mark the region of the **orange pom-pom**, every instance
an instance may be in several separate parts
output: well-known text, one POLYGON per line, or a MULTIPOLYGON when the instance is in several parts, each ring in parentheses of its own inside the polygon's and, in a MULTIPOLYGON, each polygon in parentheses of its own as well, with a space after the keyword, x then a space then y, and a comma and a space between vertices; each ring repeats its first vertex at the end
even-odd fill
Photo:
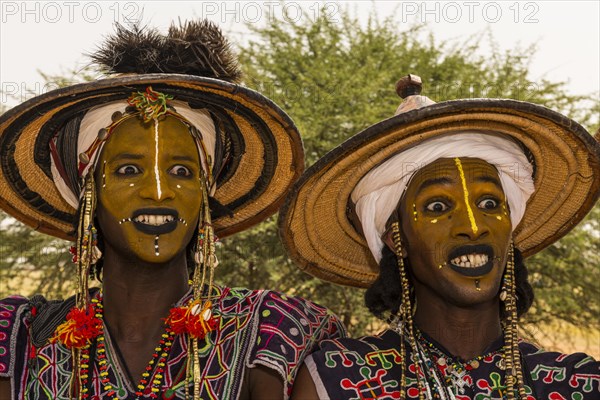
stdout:
POLYGON ((175 334, 187 333, 193 338, 202 339, 210 332, 216 329, 218 325, 218 318, 212 315, 210 311, 212 304, 209 302, 204 303, 202 307, 200 305, 200 300, 191 302, 186 306, 172 308, 165 322, 175 334))
POLYGON ((69 349, 74 348, 81 348, 91 343, 91 340, 99 336, 102 330, 102 321, 96 315, 96 309, 94 305, 90 304, 86 309, 81 309, 74 306, 67 315, 67 320, 57 327, 55 334, 50 340, 51 343, 59 342, 69 349))

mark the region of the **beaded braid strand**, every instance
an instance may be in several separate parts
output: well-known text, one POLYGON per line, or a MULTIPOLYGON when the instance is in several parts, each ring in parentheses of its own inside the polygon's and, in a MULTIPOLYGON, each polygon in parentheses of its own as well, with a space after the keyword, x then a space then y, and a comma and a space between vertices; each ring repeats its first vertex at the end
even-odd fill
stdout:
MULTIPOLYGON (((93 171, 89 171, 85 180, 83 202, 79 217, 76 249, 77 273, 76 307, 81 310, 87 310, 89 303, 89 278, 91 266, 97 262, 101 255, 97 247, 97 233, 93 223, 93 218, 96 206, 96 197, 94 176, 93 171)), ((72 349, 74 364, 74 370, 71 376, 71 398, 75 396, 79 400, 87 398, 87 393, 83 392, 82 388, 86 387, 88 378, 89 356, 89 344, 81 348, 73 347, 72 349)))
MULTIPOLYGON (((420 369, 419 352, 415 336, 412 315, 412 309, 410 297, 410 287, 402 255, 402 248, 399 224, 396 220, 391 226, 392 230, 392 236, 398 265, 402 288, 402 304, 400 310, 401 323, 403 324, 402 335, 407 333, 409 342, 415 361, 415 372, 417 377, 417 381, 419 394, 419 400, 424 400, 422 383, 419 377, 419 367, 420 369)), ((400 394, 402 400, 406 399, 406 367, 407 369, 406 356, 407 354, 405 349, 404 338, 401 342, 402 372, 400 394)))
POLYGON ((504 328, 504 335, 505 339, 504 354, 506 372, 507 400, 515 400, 515 384, 517 387, 519 399, 524 400, 527 398, 524 387, 522 368, 520 360, 520 352, 518 346, 518 322, 516 302, 515 268, 514 263, 514 247, 512 241, 509 247, 509 251, 507 265, 504 277, 504 287, 507 293, 504 303, 506 314, 506 320, 504 328))
MULTIPOLYGON (((211 308, 212 304, 210 297, 212 293, 214 273, 214 269, 218 264, 215 248, 215 236, 213 227, 211 221, 210 210, 208 200, 208 180, 203 172, 200 177, 201 183, 203 200, 201 216, 198 229, 198 239, 195 258, 196 266, 192 279, 193 291, 193 302, 199 302, 197 310, 211 313, 211 308), (207 279, 208 281, 208 287, 205 299, 203 293, 207 279)), ((200 400, 200 395, 201 373, 199 355, 198 337, 190 337, 188 341, 188 353, 187 378, 192 380, 194 389, 193 392, 193 400, 200 400)), ((186 385, 186 400, 189 395, 186 385)))

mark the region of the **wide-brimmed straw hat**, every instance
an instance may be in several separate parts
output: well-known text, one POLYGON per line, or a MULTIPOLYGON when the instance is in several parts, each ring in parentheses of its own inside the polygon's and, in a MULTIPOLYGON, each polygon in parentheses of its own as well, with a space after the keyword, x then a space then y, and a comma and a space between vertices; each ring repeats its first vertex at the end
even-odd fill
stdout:
MULTIPOLYGON (((434 104, 423 96, 409 96, 396 116, 380 122, 362 131, 328 153, 307 170, 293 188, 280 213, 279 226, 282 240, 290 255, 305 272, 334 283, 367 288, 377 277, 379 268, 358 228, 353 224, 351 195, 358 182, 370 171, 392 156, 427 140, 445 135, 467 131, 505 135, 519 142, 529 151, 534 165, 534 192, 528 200, 524 216, 513 232, 514 244, 526 257, 536 253, 565 235, 583 218, 596 202, 600 193, 600 144, 580 125, 565 116, 539 105, 507 99, 471 99, 450 101, 434 104)), ((420 79, 414 75, 407 78, 415 85, 400 88, 406 95, 420 92, 420 79)))
POLYGON ((172 27, 169 36, 161 36, 155 31, 145 31, 136 27, 133 31, 118 26, 118 38, 113 38, 98 58, 114 58, 117 66, 110 66, 111 72, 126 72, 118 76, 58 89, 36 97, 12 109, 0 116, 0 207, 14 217, 40 231, 60 238, 71 239, 76 210, 63 199, 53 181, 49 143, 59 128, 76 116, 94 107, 118 100, 125 100, 135 92, 144 92, 149 85, 155 91, 173 96, 175 100, 186 102, 193 108, 207 109, 214 117, 227 137, 229 160, 216 180, 216 191, 213 197, 227 210, 213 213, 213 223, 217 235, 223 237, 247 228, 261 221, 277 211, 289 190, 304 168, 302 143, 294 123, 279 107, 261 94, 235 83, 239 77, 239 69, 217 27, 207 21, 190 23, 178 29, 172 27), (169 56, 149 52, 150 56, 140 54, 145 47, 152 46, 156 41, 169 56), (117 46, 130 46, 127 51, 117 46))

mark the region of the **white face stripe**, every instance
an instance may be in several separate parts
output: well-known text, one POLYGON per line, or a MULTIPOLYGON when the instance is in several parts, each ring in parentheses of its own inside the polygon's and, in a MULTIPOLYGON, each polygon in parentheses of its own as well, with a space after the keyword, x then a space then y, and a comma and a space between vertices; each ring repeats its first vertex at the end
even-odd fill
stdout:
POLYGON ((159 124, 158 119, 154 118, 155 134, 155 159, 154 168, 155 176, 157 187, 157 191, 158 199, 160 200, 162 195, 159 168, 158 164, 159 154, 159 124))

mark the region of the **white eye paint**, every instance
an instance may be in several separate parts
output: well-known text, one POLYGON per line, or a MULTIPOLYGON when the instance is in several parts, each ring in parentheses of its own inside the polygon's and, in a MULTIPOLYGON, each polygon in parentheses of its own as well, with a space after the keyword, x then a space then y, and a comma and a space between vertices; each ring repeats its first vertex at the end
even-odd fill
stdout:
POLYGON ((157 191, 158 199, 160 200, 162 195, 160 177, 159 169, 158 164, 158 159, 159 153, 158 155, 159 149, 158 143, 159 136, 158 138, 159 132, 159 123, 157 118, 154 118, 155 132, 155 164, 154 169, 157 187, 157 191))
POLYGON ((181 188, 181 185, 177 184, 176 186, 177 188, 181 188))
POLYGON ((134 183, 130 183, 129 186, 132 187, 134 186, 134 183))

